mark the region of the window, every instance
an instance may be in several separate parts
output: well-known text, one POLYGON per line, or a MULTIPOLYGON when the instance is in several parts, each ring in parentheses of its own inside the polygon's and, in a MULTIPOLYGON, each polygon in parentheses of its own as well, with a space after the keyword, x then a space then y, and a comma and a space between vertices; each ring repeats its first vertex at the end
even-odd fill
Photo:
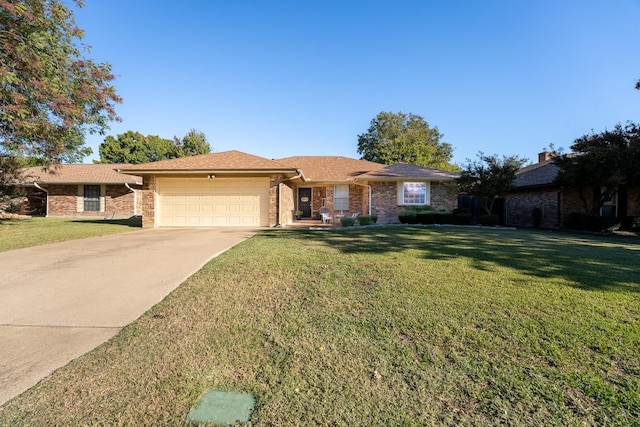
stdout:
POLYGON ((100 185, 84 185, 84 192, 83 196, 84 204, 84 211, 100 211, 100 185))
POLYGON ((335 185, 334 188, 334 207, 333 205, 334 210, 349 210, 349 185, 335 185))
MULTIPOLYGON (((617 192, 612 195, 612 197, 604 202, 601 208, 601 216, 606 217, 617 217, 617 192)), ((607 190, 604 188, 601 191, 603 192, 607 190)))
POLYGON ((399 199, 399 205, 426 205, 430 203, 428 193, 429 187, 427 182, 403 182, 400 190, 399 199))

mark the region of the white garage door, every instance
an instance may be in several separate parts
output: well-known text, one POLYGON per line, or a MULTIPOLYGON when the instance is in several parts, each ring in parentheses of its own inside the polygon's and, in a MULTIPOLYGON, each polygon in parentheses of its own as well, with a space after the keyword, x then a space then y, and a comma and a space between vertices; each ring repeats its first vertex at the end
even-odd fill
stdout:
POLYGON ((158 226, 269 226, 269 178, 218 178, 214 179, 200 178, 159 178, 157 182, 158 204, 159 213, 158 218, 158 226))

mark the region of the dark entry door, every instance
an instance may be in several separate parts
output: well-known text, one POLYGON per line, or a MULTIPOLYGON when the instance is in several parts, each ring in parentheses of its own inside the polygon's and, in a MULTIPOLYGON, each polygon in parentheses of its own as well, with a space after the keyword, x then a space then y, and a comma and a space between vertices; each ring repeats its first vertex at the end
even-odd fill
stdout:
POLYGON ((311 218, 311 188, 298 188, 298 208, 302 213, 303 218, 311 218))

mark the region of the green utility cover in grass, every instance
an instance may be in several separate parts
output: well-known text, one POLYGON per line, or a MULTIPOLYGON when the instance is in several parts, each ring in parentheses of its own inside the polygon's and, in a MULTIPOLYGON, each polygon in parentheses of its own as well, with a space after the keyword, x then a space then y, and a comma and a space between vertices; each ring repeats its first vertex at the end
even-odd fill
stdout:
POLYGON ((233 425, 237 423, 245 423, 249 421, 255 405, 255 397, 249 394, 228 392, 219 390, 211 390, 204 395, 196 407, 190 411, 187 416, 187 420, 193 423, 211 423, 223 425, 233 425))

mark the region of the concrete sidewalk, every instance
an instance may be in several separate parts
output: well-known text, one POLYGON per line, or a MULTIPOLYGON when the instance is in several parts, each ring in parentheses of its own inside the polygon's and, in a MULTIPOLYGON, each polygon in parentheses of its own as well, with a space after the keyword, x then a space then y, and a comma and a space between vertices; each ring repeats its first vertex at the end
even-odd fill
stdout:
POLYGON ((0 405, 31 387, 57 369, 116 335, 120 329, 139 317, 215 256, 255 234, 255 229, 163 229, 143 230, 46 245, 0 253, 0 405))

